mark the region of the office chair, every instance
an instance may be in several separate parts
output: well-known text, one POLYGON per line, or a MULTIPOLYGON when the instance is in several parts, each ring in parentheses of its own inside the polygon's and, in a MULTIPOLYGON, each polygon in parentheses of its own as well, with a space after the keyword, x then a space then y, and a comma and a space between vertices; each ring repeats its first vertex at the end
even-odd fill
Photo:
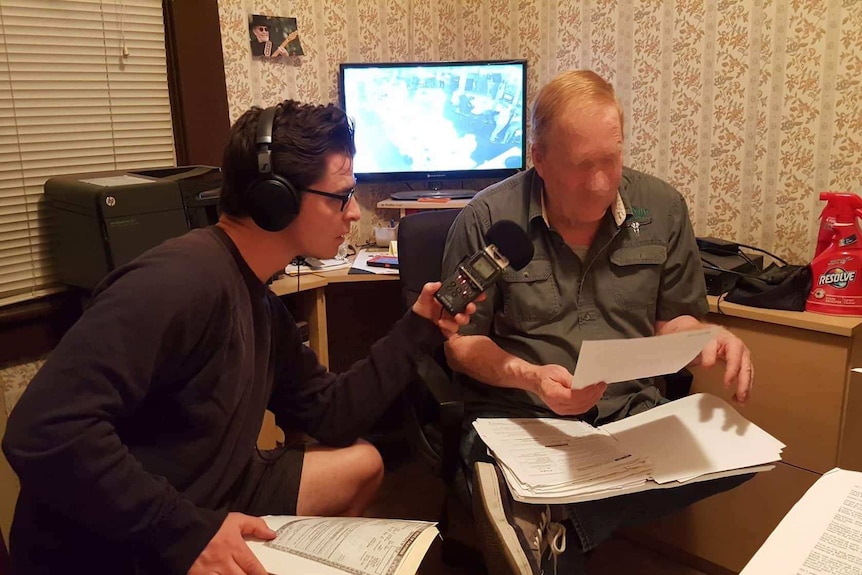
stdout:
MULTIPOLYGON (((417 358, 417 381, 408 388, 405 416, 407 427, 421 456, 430 463, 435 474, 445 482, 446 490, 439 522, 440 531, 445 537, 449 526, 449 506, 453 499, 461 501, 469 512, 469 491, 466 478, 469 474, 460 457, 460 438, 464 416, 464 407, 460 389, 453 379, 441 346, 433 354, 417 358)), ((416 213, 402 218, 398 228, 399 268, 403 300, 406 307, 412 306, 425 283, 440 280, 442 259, 448 232, 459 210, 440 210, 436 209, 416 213)), ((479 550, 449 537, 443 539, 442 552, 443 562, 450 566, 470 564, 477 572, 485 569, 479 550)), ((692 374, 685 369, 678 373, 665 376, 664 395, 669 399, 676 399, 688 395, 692 381, 692 374)))
MULTIPOLYGON (((449 526, 449 505, 453 499, 462 498, 466 510, 471 509, 464 498, 467 492, 465 476, 459 450, 464 408, 460 390, 453 380, 441 346, 433 354, 417 358, 417 381, 408 390, 407 427, 421 456, 430 463, 435 474, 445 482, 446 490, 438 526, 445 537, 449 526)), ((399 270, 404 304, 408 307, 413 305, 425 283, 440 280, 441 264, 448 231, 459 211, 454 209, 433 209, 409 215, 401 219, 398 229, 399 270)), ((480 551, 449 537, 442 542, 442 558, 447 565, 471 565, 483 570, 480 551)))

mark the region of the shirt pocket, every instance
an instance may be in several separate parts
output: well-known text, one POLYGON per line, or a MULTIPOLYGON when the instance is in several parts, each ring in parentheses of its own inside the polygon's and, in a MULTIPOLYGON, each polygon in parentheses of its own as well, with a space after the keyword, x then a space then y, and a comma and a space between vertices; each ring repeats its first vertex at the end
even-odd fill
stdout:
POLYGON ((649 244, 642 244, 620 247, 610 254, 611 270, 613 281, 614 294, 617 304, 629 309, 654 309, 657 302, 663 266, 667 259, 667 250, 665 245, 649 244))
POLYGON ((504 297, 504 304, 503 315, 513 324, 519 327, 524 328, 547 322, 560 313, 561 305, 559 290, 552 275, 551 262, 546 260, 534 260, 520 270, 508 268, 503 272, 501 284, 504 297))

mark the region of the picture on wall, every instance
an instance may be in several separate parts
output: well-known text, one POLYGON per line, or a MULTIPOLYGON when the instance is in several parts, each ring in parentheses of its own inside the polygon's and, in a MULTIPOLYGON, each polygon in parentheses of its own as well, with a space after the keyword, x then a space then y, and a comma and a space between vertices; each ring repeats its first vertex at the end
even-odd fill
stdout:
POLYGON ((299 38, 296 18, 278 17, 253 14, 249 16, 249 28, 252 57, 264 59, 303 55, 303 51, 299 38))

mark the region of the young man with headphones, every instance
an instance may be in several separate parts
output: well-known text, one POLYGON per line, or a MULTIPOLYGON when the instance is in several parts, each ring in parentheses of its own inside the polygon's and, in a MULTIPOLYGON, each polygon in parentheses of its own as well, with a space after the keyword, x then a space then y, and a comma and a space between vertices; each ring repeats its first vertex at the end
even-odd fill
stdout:
POLYGON ((295 321, 264 282, 298 255, 331 258, 360 214, 355 200, 352 161, 355 150, 351 123, 339 108, 286 101, 276 108, 248 110, 233 126, 225 149, 220 222, 168 241, 112 273, 97 288, 89 308, 52 353, 11 414, 3 449, 22 483, 11 535, 11 555, 20 574, 64 572, 112 573, 266 574, 243 541, 243 536, 274 537, 258 514, 359 515, 371 501, 383 475, 382 460, 373 446, 359 439, 412 377, 413 357, 435 348, 467 321, 475 306, 455 317, 448 316, 432 296, 440 284, 427 284, 416 303, 385 338, 373 346, 369 356, 341 375, 330 374, 301 341, 295 321), (266 408, 272 410, 280 427, 303 431, 321 443, 261 453, 254 447, 266 408))

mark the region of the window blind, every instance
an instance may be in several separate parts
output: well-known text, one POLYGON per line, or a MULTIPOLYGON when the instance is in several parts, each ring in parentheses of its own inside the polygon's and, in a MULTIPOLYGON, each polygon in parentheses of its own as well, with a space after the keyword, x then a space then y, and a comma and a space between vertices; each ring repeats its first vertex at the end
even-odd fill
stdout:
POLYGON ((74 173, 174 166, 175 156, 167 79, 164 29, 161 0, 0 0, 0 306, 38 297, 61 289, 49 257, 48 246, 52 232, 52 221, 43 202, 43 184, 49 177, 74 173))

